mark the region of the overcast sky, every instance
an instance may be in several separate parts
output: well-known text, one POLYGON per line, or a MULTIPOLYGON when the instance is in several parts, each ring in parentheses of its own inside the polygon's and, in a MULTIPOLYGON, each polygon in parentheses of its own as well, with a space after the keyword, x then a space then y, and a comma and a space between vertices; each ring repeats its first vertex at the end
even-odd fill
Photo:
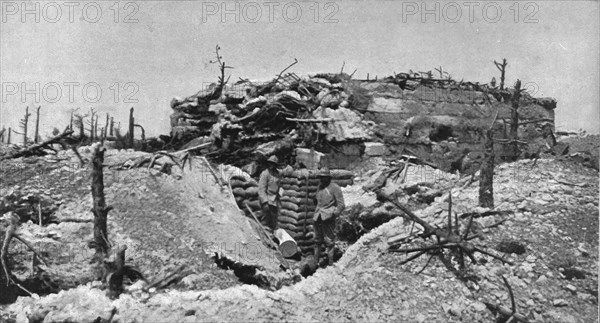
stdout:
POLYGON ((366 78, 367 73, 381 77, 410 70, 425 71, 441 66, 455 78, 487 83, 494 76, 499 79, 493 60, 508 59, 507 84, 512 86, 518 77, 535 96, 549 96, 557 99, 556 124, 558 129, 576 130, 580 128, 597 134, 600 129, 599 98, 599 2, 579 1, 480 1, 435 2, 407 1, 294 1, 284 2, 160 1, 128 2, 100 1, 92 2, 2 1, 0 28, 0 73, 1 89, 0 126, 16 128, 27 106, 42 106, 41 128, 44 135, 55 127, 64 128, 68 123, 69 111, 75 107, 88 112, 91 106, 104 115, 107 111, 125 125, 129 107, 134 107, 137 122, 143 124, 150 136, 169 132, 170 98, 190 96, 207 83, 216 81, 218 68, 208 62, 214 58, 214 46, 220 44, 223 58, 233 68, 231 81, 239 77, 262 80, 273 77, 296 58, 300 61, 290 71, 300 75, 319 72, 338 72, 345 60, 345 72, 356 70, 355 78, 366 78))

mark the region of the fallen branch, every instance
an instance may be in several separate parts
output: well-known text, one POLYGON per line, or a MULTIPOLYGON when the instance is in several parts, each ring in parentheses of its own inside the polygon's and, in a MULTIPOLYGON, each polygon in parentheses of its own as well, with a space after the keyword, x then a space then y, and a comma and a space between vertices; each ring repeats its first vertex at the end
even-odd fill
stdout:
POLYGON ((45 147, 55 143, 59 143, 60 140, 65 138, 71 135, 74 132, 67 127, 62 133, 45 141, 41 143, 32 145, 26 148, 8 155, 1 157, 0 160, 12 159, 25 156, 34 155, 36 152, 45 147))
POLYGON ((34 295, 24 287, 17 281, 13 277, 12 273, 7 264, 8 252, 11 240, 15 236, 15 232, 18 226, 19 222, 19 218, 13 212, 9 212, 9 225, 5 232, 5 235, 2 246, 0 250, 0 262, 2 266, 5 277, 6 282, 6 286, 10 286, 11 283, 16 286, 30 295, 34 295))
POLYGON ((0 259, 3 269, 5 276, 6 284, 8 287, 10 283, 14 283, 11 272, 7 265, 8 250, 11 241, 15 233, 16 229, 18 225, 18 217, 13 213, 9 211, 9 224, 7 229, 6 229, 2 247, 0 250, 0 259))
POLYGON ((22 243, 29 249, 42 261, 45 266, 48 266, 48 264, 43 256, 37 252, 34 248, 29 242, 25 240, 17 234, 15 233, 13 233, 13 237, 22 243))
POLYGON ((526 316, 516 311, 516 306, 512 289, 507 280, 503 275, 502 278, 504 283, 508 290, 511 303, 511 309, 498 304, 492 304, 488 302, 483 302, 494 314, 498 315, 499 314, 502 318, 502 322, 511 322, 515 321, 517 322, 528 323, 529 321, 526 316))
POLYGON ((178 278, 182 276, 182 272, 185 268, 185 265, 181 265, 172 272, 163 277, 159 278, 142 289, 144 292, 148 292, 151 288, 155 287, 157 289, 163 288, 167 286, 174 279, 178 278))
POLYGON ((308 119, 290 118, 286 118, 287 122, 288 121, 303 123, 318 123, 331 122, 334 120, 331 118, 313 119, 308 119))
POLYGON ((89 223, 94 222, 94 219, 88 219, 70 218, 62 218, 58 220, 61 223, 71 222, 72 223, 89 223))
POLYGON ((515 212, 511 210, 498 210, 496 211, 475 212, 470 212, 464 213, 459 216, 461 219, 465 219, 472 216, 474 218, 478 218, 496 215, 507 215, 512 214, 515 212))

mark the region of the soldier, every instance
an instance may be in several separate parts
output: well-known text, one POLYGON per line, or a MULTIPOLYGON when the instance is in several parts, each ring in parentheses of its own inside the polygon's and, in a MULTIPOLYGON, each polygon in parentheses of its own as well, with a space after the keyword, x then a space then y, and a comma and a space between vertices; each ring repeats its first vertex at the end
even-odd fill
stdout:
POLYGON ((263 212, 263 216, 268 227, 272 229, 273 231, 277 229, 278 225, 279 201, 280 196, 279 191, 280 191, 281 173, 278 169, 279 163, 279 159, 275 156, 271 156, 267 161, 267 168, 260 175, 258 186, 258 193, 263 212))
POLYGON ((314 254, 315 262, 319 264, 321 244, 325 244, 328 258, 328 264, 333 265, 335 234, 335 225, 336 217, 340 215, 344 209, 345 205, 341 188, 336 184, 331 182, 331 174, 329 170, 324 167, 319 173, 320 184, 315 198, 316 208, 313 219, 314 223, 315 241, 314 254))

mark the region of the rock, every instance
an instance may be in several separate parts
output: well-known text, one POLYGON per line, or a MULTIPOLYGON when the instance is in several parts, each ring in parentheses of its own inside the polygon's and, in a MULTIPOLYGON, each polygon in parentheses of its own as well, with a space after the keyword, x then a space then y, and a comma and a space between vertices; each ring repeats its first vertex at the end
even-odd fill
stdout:
POLYGON ((576 319, 576 318, 569 314, 560 312, 554 310, 550 310, 545 314, 551 318, 551 320, 547 320, 552 322, 571 323, 575 323, 580 321, 576 319))
POLYGON ((588 300, 592 298, 592 295, 591 295, 587 293, 585 293, 577 292, 576 294, 578 298, 584 300, 584 301, 588 300))
POLYGON ((526 258, 527 261, 532 263, 536 261, 537 257, 533 255, 528 255, 526 258))
POLYGON ((477 302, 472 303, 471 306, 476 312, 482 312, 487 311, 487 308, 485 304, 477 301, 477 302))
POLYGON ((462 312, 462 310, 459 306, 455 305, 451 307, 448 312, 452 315, 456 316, 460 316, 462 312))
POLYGON ((547 277, 545 275, 541 275, 536 281, 538 283, 542 283, 547 281, 547 277))
POLYGON ((388 150, 385 144, 376 142, 365 142, 364 145, 365 147, 364 154, 368 156, 382 156, 387 154, 388 150))
POLYGON ((415 322, 420 323, 425 322, 427 318, 426 316, 420 313, 415 316, 415 322))
POLYGON ((323 153, 313 150, 305 148, 296 148, 296 161, 303 164, 305 166, 310 169, 316 169, 320 167, 321 158, 325 155, 323 153))
POLYGON ((554 299, 553 302, 553 306, 558 307, 563 307, 568 306, 568 304, 566 300, 562 299, 554 299))
POLYGON ((565 288, 573 293, 574 293, 578 290, 577 289, 574 285, 570 284, 569 284, 565 286, 565 288))

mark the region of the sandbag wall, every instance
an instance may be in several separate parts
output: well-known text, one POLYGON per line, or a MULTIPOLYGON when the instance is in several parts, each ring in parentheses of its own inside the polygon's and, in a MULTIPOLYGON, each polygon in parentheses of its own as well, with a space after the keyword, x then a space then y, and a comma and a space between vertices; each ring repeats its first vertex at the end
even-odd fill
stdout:
MULTIPOLYGON (((319 183, 318 171, 305 169, 297 170, 288 167, 282 171, 281 185, 283 190, 281 198, 281 207, 278 219, 279 227, 286 230, 296 241, 303 253, 309 253, 313 251, 314 239, 313 217, 316 206, 314 202, 319 183)), ((265 225, 258 196, 258 185, 257 181, 247 176, 233 175, 229 180, 238 207, 249 216, 245 203, 261 221, 265 225)), ((353 172, 342 170, 331 170, 332 181, 342 187, 353 184, 353 172)))
MULTIPOLYGON (((281 207, 278 221, 281 228, 286 230, 296 241, 303 253, 308 253, 312 252, 314 244, 314 238, 313 217, 316 206, 314 202, 319 183, 318 171, 305 169, 299 170, 294 170, 289 167, 283 170, 281 185, 283 189, 281 200, 281 207)), ((332 181, 342 187, 353 184, 353 173, 346 170, 331 170, 332 181)))

